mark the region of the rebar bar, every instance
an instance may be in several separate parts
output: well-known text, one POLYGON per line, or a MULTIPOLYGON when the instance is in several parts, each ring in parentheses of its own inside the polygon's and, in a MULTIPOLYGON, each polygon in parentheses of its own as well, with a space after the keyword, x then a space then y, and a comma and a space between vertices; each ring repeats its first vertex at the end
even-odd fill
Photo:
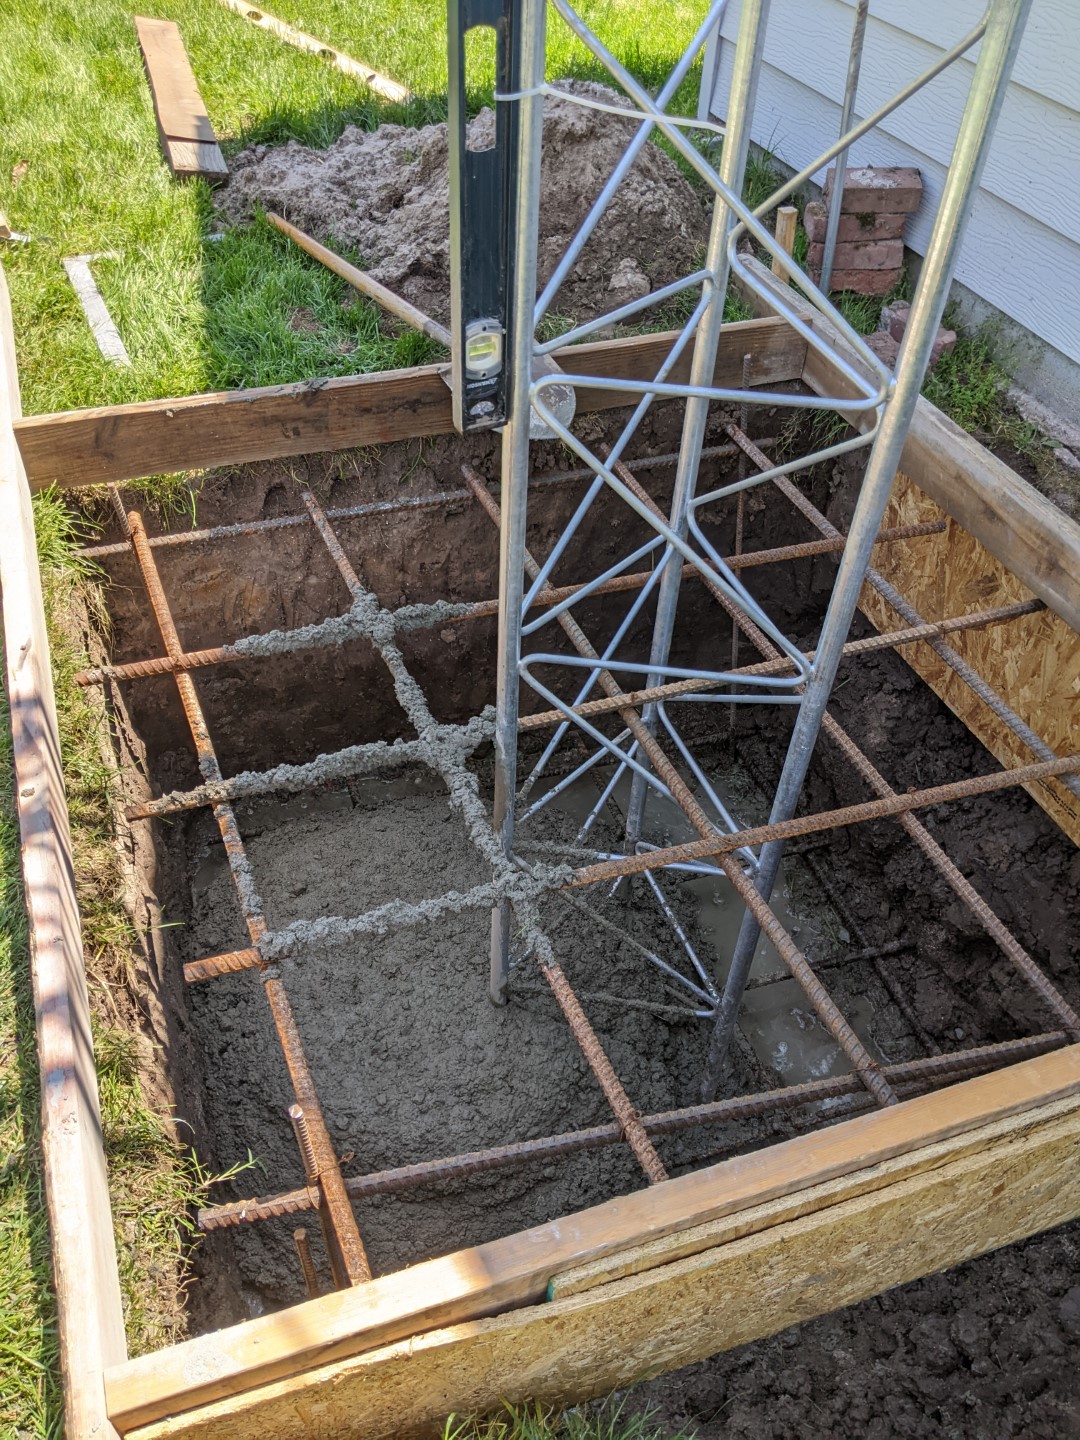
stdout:
POLYGON ((303 1277, 308 1298, 315 1298, 319 1296, 321 1290, 311 1251, 306 1229, 300 1227, 293 1230, 293 1240, 303 1277))
MULTIPOLYGON (((472 1176, 529 1163, 545 1163, 585 1151, 619 1144, 624 1138, 617 1122, 405 1166, 345 1180, 347 1191, 353 1200, 409 1191, 420 1186, 464 1180, 472 1176)), ((703 1126, 724 1125, 834 1100, 862 1091, 861 1083, 851 1074, 829 1077, 752 1095, 731 1098, 639 1117, 646 1134, 657 1137, 676 1134, 703 1126)), ((1040 1055, 1071 1043, 1066 1032, 1056 1031, 881 1067, 882 1073, 894 1086, 915 1083, 945 1084, 1040 1055)), ((200 1229, 211 1231, 318 1209, 319 1191, 308 1186, 272 1196, 235 1201, 202 1209, 197 1217, 200 1229)))
MULTIPOLYGON (((643 873, 671 865, 725 856, 742 847, 760 845, 872 821, 903 816, 910 811, 1021 786, 1046 777, 1080 771, 1080 753, 1052 760, 990 773, 902 794, 890 790, 878 799, 778 822, 751 827, 728 834, 717 833, 695 841, 652 849, 577 870, 572 886, 593 885, 623 875, 643 873)), ((859 773, 869 776, 866 758, 860 755, 859 773)), ((877 783, 886 784, 876 772, 877 783)))
MULTIPOLYGON (((339 645, 356 636, 340 624, 341 616, 293 631, 274 631, 269 636, 251 635, 221 646, 119 664, 101 666, 77 672, 73 679, 84 688, 107 680, 125 681, 243 661, 259 655, 258 641, 272 641, 275 653, 312 648, 323 644, 339 645)), ((400 629, 432 628, 497 616, 499 602, 494 598, 471 602, 438 602, 428 605, 406 605, 388 613, 400 629)), ((588 589, 591 597, 638 590, 651 582, 651 570, 612 577, 599 583, 584 582, 558 587, 546 587, 531 598, 530 608, 558 605, 588 589)), ((738 570, 838 552, 844 545, 844 536, 823 539, 726 557, 725 563, 738 570)), ((885 543, 941 533, 947 524, 943 521, 933 521, 882 530, 877 543, 885 543)), ((683 568, 684 579, 702 578, 697 568, 689 565, 683 568)))
MULTIPOLYGON (((370 1268, 326 1125, 290 1002, 280 978, 263 973, 261 979, 298 1103, 303 1108, 319 1170, 319 1183, 326 1202, 327 1246, 332 1262, 348 1283, 355 1284, 371 1279, 370 1268)), ((251 942, 256 946, 268 931, 234 813, 228 801, 218 801, 213 808, 251 942)), ((183 652, 149 544, 141 515, 135 510, 124 512, 115 490, 111 492, 132 546, 163 643, 173 657, 183 652)), ((181 672, 174 677, 204 777, 211 782, 221 782, 221 771, 192 677, 181 672)))
MULTIPOLYGON (((758 896, 751 882, 748 892, 745 874, 735 858, 721 851, 714 856, 732 884, 752 909, 827 1029, 850 1060, 857 1074, 880 1105, 893 1104, 896 1098, 870 1055, 833 1001, 794 942, 764 901, 760 904, 750 896, 758 896)), ((624 703, 618 712, 657 775, 699 834, 707 841, 717 833, 713 823, 634 708, 624 703)), ((578 625, 565 611, 556 618, 580 657, 593 661, 600 658, 578 625)), ((482 507, 495 523, 501 522, 500 510, 480 478, 466 465, 462 472, 482 507)), ((609 670, 599 668, 599 684, 612 699, 624 694, 609 670)), ((525 572, 535 577, 541 568, 523 544, 522 561, 525 572)), ((614 467, 627 487, 641 489, 630 472, 620 471, 620 461, 614 467)), ((654 502, 641 490, 645 502, 652 508, 654 502)))

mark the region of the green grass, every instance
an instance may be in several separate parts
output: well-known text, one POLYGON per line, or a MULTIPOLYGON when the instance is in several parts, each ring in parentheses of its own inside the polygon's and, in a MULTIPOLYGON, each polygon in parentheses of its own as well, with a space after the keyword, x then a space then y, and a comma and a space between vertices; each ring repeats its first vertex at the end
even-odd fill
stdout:
MULTIPOLYGON (((67 508, 49 494, 35 500, 35 517, 56 685, 58 718, 74 850, 75 881, 82 920, 104 1136, 128 1342, 133 1355, 183 1337, 184 1256, 194 1238, 192 1216, 211 1182, 144 1100, 138 1072, 138 1022, 131 1001, 132 931, 121 901, 122 883, 113 825, 113 772, 101 753, 101 716, 72 677, 85 660, 74 638, 84 615, 99 605, 93 579, 72 553, 81 537, 67 508)), ((39 1147, 39 1092, 26 930, 19 866, 19 838, 11 791, 11 738, 5 700, 0 721, 0 1071, 0 1436, 44 1437, 60 1434, 61 1404, 56 1370, 58 1358, 39 1147)))
POLYGON ((677 1435, 658 1429, 650 1412, 627 1413, 625 1399, 609 1400, 580 1406, 560 1414, 549 1409, 535 1406, 505 1407, 503 1412, 481 1419, 449 1417, 441 1440, 692 1440, 692 1436, 677 1435))

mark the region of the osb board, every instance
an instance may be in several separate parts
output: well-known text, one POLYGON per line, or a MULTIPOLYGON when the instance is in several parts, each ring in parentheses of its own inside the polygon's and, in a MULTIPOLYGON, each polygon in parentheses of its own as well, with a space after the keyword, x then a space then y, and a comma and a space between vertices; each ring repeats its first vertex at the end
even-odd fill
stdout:
MULTIPOLYGON (((1003 624, 952 634, 947 641, 1040 737, 1059 755, 1080 751, 1080 637, 1056 613, 1048 610, 1003 624)), ((875 548, 873 563, 928 622, 967 611, 1032 599, 1032 592, 903 473, 898 473, 882 525, 899 526, 945 518, 948 527, 940 534, 875 548)), ((899 653, 1004 766, 1030 763, 1032 754, 926 643, 901 647, 899 653)), ((1054 778, 1034 782, 1026 788, 1064 832, 1080 846, 1080 801, 1054 778)), ((867 585, 859 606, 879 630, 899 628, 905 621, 867 585)))
POLYGON ((941 1146, 928 1167, 911 1176, 896 1161, 891 1184, 848 1198, 842 1181, 815 1212, 560 1300, 423 1334, 125 1432, 130 1440, 309 1440, 395 1440, 445 1434, 445 1415, 496 1410, 503 1401, 561 1404, 603 1393, 767 1335, 1075 1217, 1080 1208, 1075 1172, 1080 1156, 1080 1112, 1071 1100, 1027 1114, 1020 1123, 985 1128, 982 1145, 953 1158, 950 1146, 941 1146))

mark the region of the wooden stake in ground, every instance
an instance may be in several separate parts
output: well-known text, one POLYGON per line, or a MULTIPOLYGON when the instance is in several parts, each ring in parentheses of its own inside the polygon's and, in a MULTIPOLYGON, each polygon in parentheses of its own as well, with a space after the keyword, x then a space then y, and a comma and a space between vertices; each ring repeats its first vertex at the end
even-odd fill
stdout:
MULTIPOLYGON (((775 236, 776 242, 788 256, 793 254, 798 214, 796 206, 786 205, 778 208, 776 215, 775 236)), ((772 256, 772 269, 774 273, 783 276, 789 275, 790 269, 779 256, 772 256)))
POLYGON ((218 145, 185 50, 178 26, 172 21, 136 16, 134 21, 154 103, 162 149, 172 172, 178 178, 201 176, 213 183, 227 179, 228 169, 218 145))
POLYGON ((360 80, 384 98, 397 103, 404 103, 410 96, 410 92, 403 86, 377 71, 316 38, 241 0, 219 0, 224 5, 260 28, 270 31, 284 41, 302 50, 320 57, 345 74, 360 80))

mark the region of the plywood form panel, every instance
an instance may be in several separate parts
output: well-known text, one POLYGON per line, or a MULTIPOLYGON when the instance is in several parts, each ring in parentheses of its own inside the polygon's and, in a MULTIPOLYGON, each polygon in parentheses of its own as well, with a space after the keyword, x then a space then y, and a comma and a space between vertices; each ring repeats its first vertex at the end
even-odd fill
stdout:
MULTIPOLYGON (((1039 736, 1058 754, 1080 753, 1080 636, 1052 611, 1045 611, 998 626, 958 632, 948 642, 1039 736)), ((882 524, 894 526, 946 519, 944 533, 876 548, 873 563, 928 621, 973 610, 1032 599, 1032 592, 903 473, 898 474, 882 524)), ((1005 767, 1031 763, 1032 754, 927 644, 904 646, 899 653, 1005 767)), ((1052 777, 1025 787, 1073 841, 1080 846, 1080 801, 1052 777)), ((860 597, 860 607, 879 630, 900 628, 906 622, 867 584, 860 597)))
POLYGON ((196 1440, 305 1440, 311 1436, 375 1440, 442 1434, 445 1414, 481 1411, 528 1399, 556 1404, 597 1395, 748 1342, 985 1252, 1076 1216, 1080 1209, 1075 1173, 1080 1154, 1080 1110, 1069 1101, 1030 1113, 1023 1120, 982 1130, 958 1157, 948 1145, 917 1153, 918 1173, 905 1175, 903 1162, 894 1162, 880 1186, 848 1198, 844 1181, 821 1189, 816 1211, 688 1256, 553 1302, 423 1335, 130 1432, 132 1440, 156 1440, 184 1436, 196 1440))
POLYGON ((1080 1047, 1076 1046, 928 1095, 681 1176, 517 1234, 429 1261, 349 1290, 336 1292, 115 1367, 105 1376, 110 1414, 118 1429, 126 1432, 230 1395, 443 1326, 476 1319, 543 1299, 552 1276, 579 1265, 831 1180, 1080 1091, 1080 1047))

